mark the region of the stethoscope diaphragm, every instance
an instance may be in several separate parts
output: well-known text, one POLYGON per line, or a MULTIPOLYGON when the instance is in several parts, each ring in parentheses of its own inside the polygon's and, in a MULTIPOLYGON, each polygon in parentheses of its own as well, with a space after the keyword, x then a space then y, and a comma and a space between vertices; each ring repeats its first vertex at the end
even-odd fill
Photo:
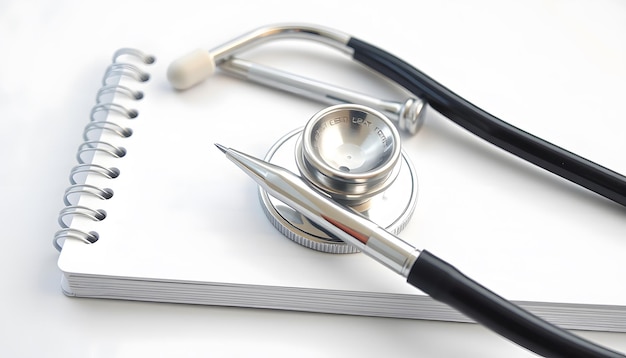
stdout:
MULTIPOLYGON (((404 228, 412 216, 417 200, 418 185, 415 170, 407 155, 401 148, 400 137, 392 123, 382 114, 367 107, 355 105, 338 105, 324 109, 312 117, 304 128, 297 129, 280 138, 270 149, 264 159, 269 162, 301 174, 307 183, 330 196, 336 201, 352 208, 392 233, 397 234, 404 228)), ((355 253, 356 249, 322 230, 297 211, 259 189, 261 205, 269 220, 282 234, 299 244, 318 251, 333 253, 355 253)))

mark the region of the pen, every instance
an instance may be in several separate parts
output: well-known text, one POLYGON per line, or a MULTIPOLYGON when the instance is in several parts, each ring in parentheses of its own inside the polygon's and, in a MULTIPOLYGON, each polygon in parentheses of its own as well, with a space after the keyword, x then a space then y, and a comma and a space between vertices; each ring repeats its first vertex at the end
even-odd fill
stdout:
POLYGON ((333 201, 329 197, 313 188, 295 174, 283 168, 221 145, 215 145, 233 162, 271 195, 285 203, 334 236, 355 247, 368 256, 406 278, 408 283, 421 290, 436 300, 449 305, 479 323, 508 339, 538 354, 548 357, 626 357, 621 354, 595 344, 547 322, 489 290, 465 275, 448 263, 425 250, 419 250, 380 227, 365 217, 352 210, 333 201))

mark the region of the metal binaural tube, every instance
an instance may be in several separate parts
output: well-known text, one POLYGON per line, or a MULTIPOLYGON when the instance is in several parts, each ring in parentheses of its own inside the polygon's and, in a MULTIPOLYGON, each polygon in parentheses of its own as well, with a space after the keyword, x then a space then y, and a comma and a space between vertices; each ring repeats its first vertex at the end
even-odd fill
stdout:
POLYGON ((259 28, 249 32, 210 50, 197 49, 173 61, 168 68, 167 73, 168 80, 173 87, 179 90, 185 90, 203 81, 208 77, 212 75, 217 67, 237 54, 251 48, 272 40, 289 38, 294 39, 308 39, 334 48, 350 56, 354 54, 353 49, 347 45, 351 38, 348 34, 335 30, 313 25, 301 24, 279 24, 259 28))
POLYGON ((303 38, 322 43, 335 48, 349 55, 353 55, 353 50, 346 45, 352 37, 346 33, 316 25, 300 24, 278 24, 259 28, 238 37, 209 51, 218 67, 223 62, 243 51, 274 39, 285 38, 303 38))
POLYGON ((422 123, 425 102, 415 97, 408 98, 403 102, 388 101, 334 86, 256 64, 236 58, 236 55, 264 43, 277 39, 305 39, 320 43, 336 49, 350 57, 354 56, 354 51, 348 44, 351 39, 351 35, 335 30, 315 25, 299 24, 279 24, 258 28, 210 50, 195 50, 171 63, 167 72, 168 79, 173 87, 179 90, 185 90, 199 83, 214 73, 216 68, 220 68, 227 73, 234 74, 246 79, 332 105, 349 103, 364 105, 380 111, 393 121, 399 129, 415 135, 422 123))
POLYGON ((391 120, 400 129, 412 134, 416 134, 423 122, 424 116, 425 102, 418 98, 412 97, 408 98, 403 102, 385 100, 297 75, 262 65, 238 58, 232 58, 221 63, 219 67, 225 72, 251 81, 318 101, 330 105, 353 103, 373 108, 381 112, 391 120))

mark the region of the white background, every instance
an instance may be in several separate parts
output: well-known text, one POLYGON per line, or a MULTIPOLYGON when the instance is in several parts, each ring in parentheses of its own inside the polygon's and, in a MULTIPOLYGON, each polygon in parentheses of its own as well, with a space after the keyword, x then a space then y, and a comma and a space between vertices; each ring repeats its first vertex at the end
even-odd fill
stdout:
MULTIPOLYGON (((423 357, 526 357, 532 355, 477 325, 329 315, 261 310, 67 298, 60 292, 57 253, 50 245, 68 174, 104 70, 115 48, 134 45, 148 50, 167 47, 183 54, 196 47, 211 48, 257 26, 278 22, 297 21, 316 23, 345 31, 398 55, 476 104, 514 124, 619 171, 626 172, 623 102, 626 91, 626 5, 620 1, 487 1, 375 2, 371 1, 259 2, 233 1, 213 3, 199 1, 145 2, 119 1, 86 2, 58 1, 2 2, 0 6, 0 214, 3 248, 0 261, 3 276, 0 333, 0 354, 10 357, 45 356, 81 357, 194 356, 395 356, 407 354, 423 357)), ((443 145, 470 145, 469 161, 485 156, 504 168, 519 172, 520 180, 536 181, 542 196, 552 195, 562 204, 574 202, 573 206, 554 210, 554 216, 563 219, 569 209, 576 211, 576 205, 597 207, 596 215, 624 219, 624 210, 517 162, 486 145, 454 141, 455 134, 432 122, 425 125, 423 139, 443 145)), ((583 336, 626 352, 626 334, 578 332, 583 336)), ((509 195, 502 200, 513 201, 528 195, 509 188, 476 188, 494 196, 509 195)), ((622 284, 609 273, 598 282, 608 285, 622 284)), ((504 209, 524 221, 524 214, 509 203, 504 209)), ((468 241, 489 227, 468 232, 468 241)), ((551 228, 550 235, 576 233, 551 228)), ((480 198, 464 189, 461 198, 480 198)), ((452 204, 449 216, 463 214, 452 204)), ((454 198, 455 189, 450 187, 448 201, 454 198)), ((550 206, 551 200, 536 205, 550 206)))

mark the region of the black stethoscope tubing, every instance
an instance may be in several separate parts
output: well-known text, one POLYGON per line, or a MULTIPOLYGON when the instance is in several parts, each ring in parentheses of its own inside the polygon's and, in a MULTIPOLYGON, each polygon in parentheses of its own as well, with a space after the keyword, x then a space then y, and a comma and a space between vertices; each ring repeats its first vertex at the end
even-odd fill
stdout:
POLYGON ((481 138, 521 158, 622 205, 626 207, 626 177, 618 173, 535 136, 507 123, 479 108, 404 61, 368 43, 352 37, 346 45, 354 50, 353 59, 367 66, 392 80, 426 102, 433 108, 457 124, 481 138))

